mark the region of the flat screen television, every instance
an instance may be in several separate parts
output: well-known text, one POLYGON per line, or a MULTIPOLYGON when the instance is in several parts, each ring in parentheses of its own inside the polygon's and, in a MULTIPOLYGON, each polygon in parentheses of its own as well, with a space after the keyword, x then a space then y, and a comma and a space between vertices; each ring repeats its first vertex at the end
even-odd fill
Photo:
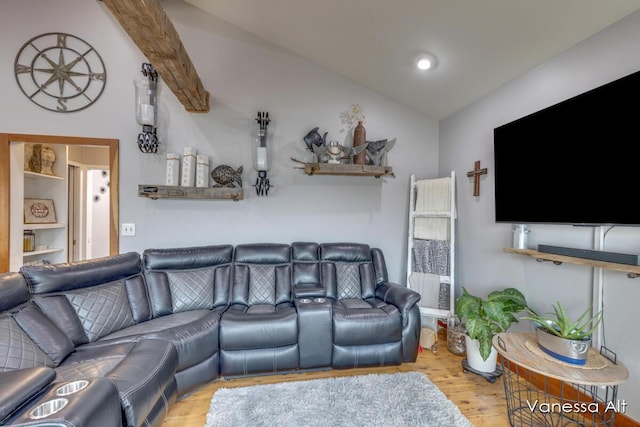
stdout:
POLYGON ((494 129, 495 221, 501 223, 532 224, 612 225, 640 226, 640 209, 636 207, 640 192, 640 75, 639 71, 494 129))

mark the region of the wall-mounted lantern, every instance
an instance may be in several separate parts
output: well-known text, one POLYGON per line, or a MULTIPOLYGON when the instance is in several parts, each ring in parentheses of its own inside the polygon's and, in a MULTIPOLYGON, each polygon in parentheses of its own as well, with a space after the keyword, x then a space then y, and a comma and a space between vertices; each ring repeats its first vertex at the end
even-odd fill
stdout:
POLYGON ((142 132, 139 133, 137 141, 140 151, 144 153, 156 153, 158 148, 159 142, 157 136, 157 128, 158 110, 157 106, 158 84, 157 85, 158 75, 152 64, 146 63, 142 63, 142 73, 145 78, 134 81, 136 93, 136 120, 142 127, 142 132))
POLYGON ((267 128, 270 122, 269 113, 267 112, 258 112, 256 120, 259 126, 254 139, 253 160, 253 167, 258 173, 255 185, 257 195, 262 196, 268 195, 268 192, 271 185, 267 176, 267 173, 271 166, 270 144, 268 142, 268 137, 267 128))

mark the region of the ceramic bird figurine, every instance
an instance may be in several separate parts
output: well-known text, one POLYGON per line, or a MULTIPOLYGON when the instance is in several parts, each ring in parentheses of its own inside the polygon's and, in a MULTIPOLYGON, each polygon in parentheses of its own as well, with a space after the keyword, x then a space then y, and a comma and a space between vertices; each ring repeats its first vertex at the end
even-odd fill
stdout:
POLYGON ((352 164, 354 163, 354 157, 365 150, 367 148, 368 144, 368 142, 357 147, 345 147, 343 146, 344 157, 346 157, 349 159, 349 163, 352 164))
POLYGON ((325 132, 323 136, 319 132, 319 127, 315 127, 310 131, 307 134, 303 139, 309 150, 312 151, 312 146, 315 145, 320 146, 326 144, 326 140, 328 132, 325 132))
POLYGON ((396 140, 395 138, 391 140, 384 139, 380 140, 367 142, 367 156, 369 160, 369 164, 377 166, 384 166, 386 163, 386 155, 391 148, 395 145, 396 140))
POLYGON ((387 155, 390 150, 395 146, 397 137, 387 141, 387 145, 385 143, 384 154, 382 158, 380 166, 387 166, 388 164, 387 159, 388 159, 387 155))
POLYGON ((387 143, 387 139, 381 139, 383 140, 371 141, 367 141, 367 150, 366 154, 369 161, 368 163, 374 165, 379 166, 383 155, 384 155, 384 148, 387 143))
POLYGON ((324 144, 320 145, 312 144, 312 151, 314 155, 314 162, 322 163, 326 162, 327 146, 324 144))
POLYGON ((322 136, 319 132, 319 127, 315 127, 310 131, 307 134, 303 139, 307 147, 315 156, 318 162, 324 162, 324 155, 326 151, 326 140, 328 132, 325 132, 322 136))

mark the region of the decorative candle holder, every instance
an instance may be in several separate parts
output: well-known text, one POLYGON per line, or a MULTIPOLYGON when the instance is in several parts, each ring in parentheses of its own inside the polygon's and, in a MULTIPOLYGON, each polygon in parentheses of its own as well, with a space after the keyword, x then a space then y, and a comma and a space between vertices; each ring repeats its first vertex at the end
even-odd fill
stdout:
POLYGON ((137 142, 141 152, 148 153, 156 153, 158 148, 159 143, 156 132, 158 112, 157 109, 157 101, 158 89, 157 80, 158 74, 152 65, 148 63, 142 63, 142 75, 147 78, 134 81, 136 92, 136 121, 143 127, 142 131, 138 136, 137 142))
POLYGON ((181 186, 186 187, 193 187, 195 184, 196 160, 196 156, 197 150, 192 147, 185 147, 184 150, 182 159, 181 186))
POLYGON ((180 155, 177 153, 167 153, 166 176, 166 180, 165 184, 169 186, 180 186, 180 155))
POLYGON ((254 185, 258 196, 267 196, 269 190, 272 186, 269 181, 267 173, 271 166, 271 145, 268 141, 268 135, 267 130, 270 120, 268 112, 258 112, 257 118, 255 119, 258 124, 258 128, 254 139, 253 162, 254 170, 258 171, 258 176, 254 185))
POLYGON ((199 154, 196 157, 196 187, 203 188, 207 188, 209 185, 209 158, 207 155, 199 154))

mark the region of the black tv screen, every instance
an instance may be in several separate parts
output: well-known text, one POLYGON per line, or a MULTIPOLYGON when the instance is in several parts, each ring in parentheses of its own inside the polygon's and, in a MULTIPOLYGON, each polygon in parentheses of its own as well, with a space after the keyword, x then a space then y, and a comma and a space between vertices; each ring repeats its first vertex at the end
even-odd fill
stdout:
POLYGON ((640 187, 640 71, 632 74, 494 129, 495 217, 497 222, 530 224, 535 223, 586 225, 640 225, 640 209, 636 208, 640 187))

